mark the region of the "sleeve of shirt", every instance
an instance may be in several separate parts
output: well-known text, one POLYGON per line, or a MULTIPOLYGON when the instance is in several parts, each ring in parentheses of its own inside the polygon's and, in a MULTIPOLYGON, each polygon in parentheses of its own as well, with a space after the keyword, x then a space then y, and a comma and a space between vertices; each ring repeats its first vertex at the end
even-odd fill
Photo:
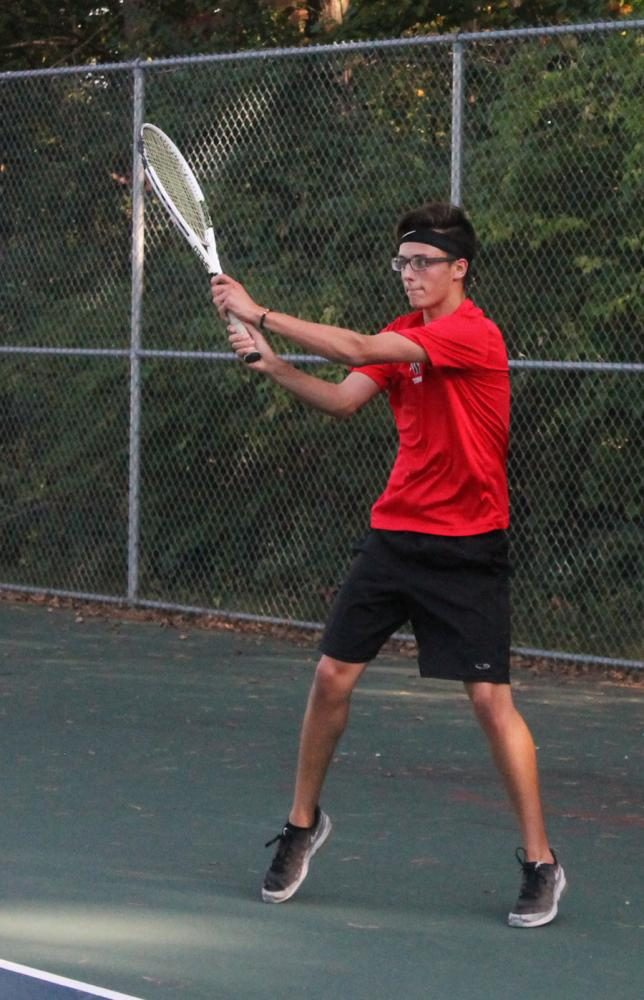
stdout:
POLYGON ((433 366, 462 369, 486 367, 489 355, 489 337, 482 333, 480 325, 455 318, 451 315, 437 319, 426 325, 395 331, 423 348, 433 366))
MULTIPOLYGON (((391 387, 396 367, 394 363, 377 363, 354 367, 350 371, 357 371, 368 376, 378 385, 380 389, 386 391, 391 387)), ((385 327, 381 332, 386 332, 395 329, 395 322, 385 327)))
POLYGON ((357 372, 366 375, 374 381, 380 389, 385 391, 390 387, 392 378, 392 364, 373 364, 350 368, 352 372, 357 372))

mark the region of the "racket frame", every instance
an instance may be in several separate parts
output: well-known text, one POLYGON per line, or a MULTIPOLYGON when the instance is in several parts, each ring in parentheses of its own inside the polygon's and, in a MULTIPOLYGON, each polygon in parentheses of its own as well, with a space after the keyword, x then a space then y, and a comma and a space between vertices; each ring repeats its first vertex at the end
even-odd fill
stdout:
MULTIPOLYGON (((212 221, 203 192, 192 169, 183 155, 174 142, 158 126, 145 122, 141 127, 139 142, 139 149, 147 179, 155 194, 164 207, 172 221, 182 234, 210 276, 223 274, 218 254, 212 221), (206 225, 203 241, 183 216, 170 196, 146 153, 144 135, 146 130, 150 130, 157 134, 170 149, 203 215, 206 225)), ((247 332, 245 325, 232 313, 228 313, 227 320, 241 332, 247 332)), ((252 351, 243 357, 246 363, 252 363, 262 359, 258 351, 252 351)))

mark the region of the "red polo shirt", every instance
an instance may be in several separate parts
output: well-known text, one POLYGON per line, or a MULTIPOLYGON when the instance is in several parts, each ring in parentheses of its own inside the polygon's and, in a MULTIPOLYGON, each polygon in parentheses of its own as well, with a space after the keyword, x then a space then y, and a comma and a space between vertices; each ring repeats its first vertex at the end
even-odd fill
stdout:
POLYGON ((372 509, 371 524, 374 528, 456 536, 473 535, 509 526, 509 508, 506 466, 509 434, 510 400, 509 370, 506 348, 498 327, 468 298, 453 313, 425 324, 421 311, 399 317, 385 329, 397 332, 425 348, 430 364, 391 363, 367 365, 356 369, 373 379, 388 394, 399 436, 399 450, 386 487, 372 509))

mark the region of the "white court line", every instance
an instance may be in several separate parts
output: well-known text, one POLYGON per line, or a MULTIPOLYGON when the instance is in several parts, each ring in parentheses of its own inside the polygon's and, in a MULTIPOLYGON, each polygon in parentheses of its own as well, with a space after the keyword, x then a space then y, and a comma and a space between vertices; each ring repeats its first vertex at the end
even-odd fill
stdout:
POLYGON ((109 1000, 143 1000, 136 997, 113 991, 101 989, 91 985, 14 963, 0 960, 0 968, 5 970, 50 983, 85 992, 91 995, 109 1000))

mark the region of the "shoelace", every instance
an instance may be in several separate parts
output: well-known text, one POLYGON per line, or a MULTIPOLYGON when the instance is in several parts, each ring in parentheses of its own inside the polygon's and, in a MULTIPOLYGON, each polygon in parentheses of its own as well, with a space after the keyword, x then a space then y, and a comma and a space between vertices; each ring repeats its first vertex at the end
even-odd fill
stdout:
POLYGON ((525 899, 536 899, 539 894, 541 884, 546 884, 547 879, 541 865, 535 862, 527 862, 524 848, 518 848, 516 852, 516 857, 523 871, 523 879, 520 891, 520 898, 525 899))
POLYGON ((268 847, 279 841, 283 841, 287 837, 288 833, 287 827, 284 827, 282 831, 276 836, 267 842, 265 843, 265 847, 268 847))
POLYGON ((279 846, 271 866, 274 871, 283 871, 288 861, 290 852, 294 845, 294 834, 285 826, 281 832, 275 837, 266 843, 264 847, 269 847, 279 842, 279 846))

